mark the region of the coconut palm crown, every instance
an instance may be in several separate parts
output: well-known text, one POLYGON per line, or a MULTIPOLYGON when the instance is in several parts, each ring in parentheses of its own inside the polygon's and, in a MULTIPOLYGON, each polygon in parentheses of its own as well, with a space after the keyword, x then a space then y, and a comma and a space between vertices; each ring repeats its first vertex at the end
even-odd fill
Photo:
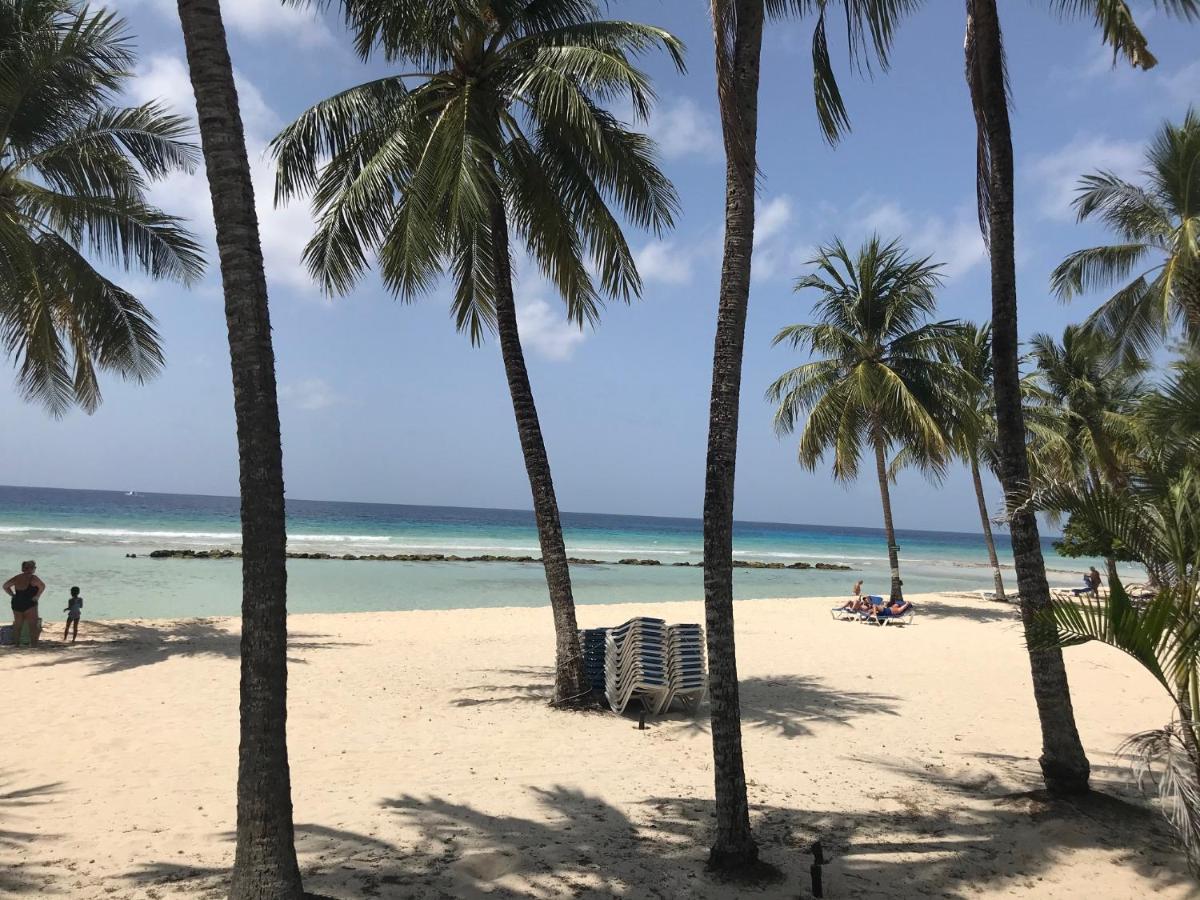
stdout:
POLYGON ((175 170, 192 171, 197 161, 196 149, 186 141, 188 122, 157 103, 122 108, 113 102, 132 74, 134 59, 131 40, 120 17, 63 0, 0 0, 0 341, 15 365, 21 394, 59 416, 74 404, 91 413, 101 403, 98 369, 139 381, 152 377, 164 362, 152 315, 134 295, 98 270, 91 261, 186 283, 198 278, 204 268, 199 246, 178 219, 149 204, 146 194, 149 183, 175 170))
POLYGON ((1074 204, 1080 222, 1096 217, 1116 235, 1119 243, 1088 248, 1071 253, 1052 273, 1052 287, 1064 301, 1094 290, 1117 288, 1088 321, 1131 348, 1146 351, 1174 329, 1180 329, 1190 342, 1200 347, 1200 115, 1190 108, 1180 126, 1165 122, 1147 149, 1142 185, 1127 181, 1105 170, 1082 177, 1074 204))
POLYGON ((893 572, 892 595, 900 595, 885 459, 894 448, 903 447, 911 461, 936 473, 944 468, 953 450, 943 425, 942 408, 954 402, 955 391, 970 379, 953 361, 954 346, 962 331, 959 322, 929 322, 935 310, 940 267, 926 258, 913 258, 896 240, 885 244, 874 235, 853 255, 838 238, 820 250, 810 262, 817 270, 796 280, 795 291, 814 290, 820 294, 815 302, 816 323, 783 327, 773 341, 809 351, 817 358, 783 374, 768 389, 767 398, 778 405, 773 424, 778 435, 793 433, 806 412, 797 454, 802 465, 812 470, 832 450, 834 478, 853 481, 864 451, 874 458, 879 478, 893 572))
POLYGON ((384 285, 406 301, 429 291, 446 272, 454 282, 453 312, 457 325, 476 342, 495 327, 492 200, 501 198, 511 228, 561 295, 571 321, 595 322, 603 295, 628 300, 641 291, 640 277, 612 205, 634 224, 657 232, 669 226, 677 209, 677 195, 656 164, 653 142, 602 107, 606 103, 626 99, 639 120, 646 116, 655 96, 645 74, 632 62, 636 56, 661 46, 682 71, 682 44, 665 30, 637 23, 599 20, 599 5, 589 0, 548 3, 525 0, 428 1, 419 4, 348 0, 341 4, 359 53, 413 68, 353 87, 312 107, 276 138, 271 147, 278 162, 277 202, 311 193, 319 225, 304 254, 313 276, 331 293, 348 292, 375 254, 384 285))

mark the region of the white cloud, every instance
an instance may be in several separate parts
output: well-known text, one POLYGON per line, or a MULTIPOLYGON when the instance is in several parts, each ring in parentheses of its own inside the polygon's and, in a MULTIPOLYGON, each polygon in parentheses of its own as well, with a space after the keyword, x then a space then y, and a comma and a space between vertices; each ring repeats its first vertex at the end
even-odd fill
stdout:
MULTIPOLYGON (((720 158, 723 152, 723 144, 718 121, 714 113, 704 111, 692 98, 680 97, 662 102, 652 110, 649 123, 643 126, 635 124, 635 128, 645 127, 646 133, 656 141, 663 156, 671 160, 693 155, 713 159, 720 158)), ((617 109, 618 118, 632 122, 632 111, 617 109)))
MULTIPOLYGON (((312 10, 283 5, 279 0, 236 0, 221 4, 222 19, 226 27, 242 36, 257 39, 272 38, 284 33, 304 46, 327 44, 333 40, 331 32, 312 10)), ((165 18, 178 21, 178 10, 176 0, 115 0, 112 6, 125 11, 139 7, 152 9, 165 18)))
POLYGON ((533 350, 546 359, 559 362, 569 360, 578 345, 585 340, 585 335, 577 325, 568 321, 557 309, 541 298, 531 298, 517 301, 518 327, 523 347, 533 350))
MULTIPOLYGON (((268 278, 273 283, 308 292, 317 290, 301 261, 303 248, 313 231, 313 223, 307 202, 300 201, 279 209, 274 208, 274 166, 266 152, 267 144, 282 123, 256 86, 242 73, 235 71, 259 222, 260 236, 268 278)), ((194 97, 186 65, 180 57, 167 54, 156 54, 143 63, 131 83, 130 97, 135 103, 161 99, 176 112, 194 118, 194 97)), ((194 174, 175 173, 151 187, 151 196, 156 203, 171 213, 186 217, 211 247, 215 239, 207 182, 201 169, 194 174)), ((216 254, 210 251, 214 275, 216 254)))
POLYGON ((1032 179, 1038 189, 1037 206, 1043 217, 1061 220, 1074 220, 1072 205, 1080 177, 1098 170, 1110 171, 1124 178, 1135 178, 1143 161, 1143 147, 1139 142, 1111 140, 1103 137, 1087 137, 1079 136, 1058 150, 1032 159, 1027 169, 1028 177, 1032 179))
POLYGON ((305 411, 319 411, 340 403, 344 398, 322 378, 309 378, 281 386, 279 390, 279 397, 286 405, 305 411))
POLYGON ((977 217, 971 208, 959 208, 952 216, 946 217, 935 214, 915 216, 893 200, 877 201, 870 198, 862 198, 853 206, 857 211, 854 225, 863 232, 878 234, 882 240, 887 241, 898 238, 905 247, 917 254, 932 256, 933 262, 942 264, 942 273, 949 278, 960 275, 986 260, 986 251, 980 232, 977 217))
POLYGON ((644 281, 671 284, 686 284, 692 280, 695 252, 672 241, 655 240, 650 242, 634 255, 637 268, 644 281))
POLYGON ((1189 104, 1194 104, 1200 93, 1200 61, 1194 61, 1171 74, 1162 73, 1159 77, 1159 81, 1174 106, 1179 107, 1185 107, 1189 104))
POLYGON ((792 206, 790 198, 784 194, 770 200, 766 203, 758 206, 756 210, 753 240, 755 247, 768 241, 780 233, 792 220, 792 206))

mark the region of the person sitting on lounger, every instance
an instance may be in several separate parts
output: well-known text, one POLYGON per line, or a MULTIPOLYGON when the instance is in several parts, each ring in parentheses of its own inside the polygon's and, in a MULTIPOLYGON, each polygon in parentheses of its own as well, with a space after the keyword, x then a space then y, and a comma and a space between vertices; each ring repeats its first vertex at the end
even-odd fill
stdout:
POLYGON ((889 602, 880 608, 872 608, 870 618, 876 620, 880 617, 891 618, 895 618, 903 615, 912 608, 912 604, 900 598, 892 598, 889 602))
POLYGON ((862 596, 862 590, 863 580, 859 579, 854 585, 852 590, 853 596, 841 608, 848 611, 861 611, 864 607, 864 603, 869 604, 869 599, 862 596))

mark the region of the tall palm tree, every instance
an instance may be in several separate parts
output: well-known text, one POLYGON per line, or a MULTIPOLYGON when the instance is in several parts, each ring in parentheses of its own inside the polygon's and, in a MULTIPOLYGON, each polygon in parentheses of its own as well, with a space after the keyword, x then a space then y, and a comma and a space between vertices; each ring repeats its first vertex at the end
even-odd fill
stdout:
POLYGON ((20 392, 58 416, 75 404, 90 413, 102 402, 97 369, 141 382, 157 374, 164 361, 152 315, 134 295, 97 271, 85 254, 129 270, 138 269, 153 277, 189 283, 199 277, 204 266, 198 245, 178 219, 147 203, 147 184, 173 171, 195 169, 196 148, 186 141, 188 122, 155 102, 132 107, 113 105, 135 67, 132 40, 119 16, 63 0, 0 0, 0 342, 15 362, 20 392))
POLYGON ((1200 345, 1200 115, 1190 108, 1179 126, 1165 122, 1146 151, 1145 185, 1133 184, 1106 170, 1082 177, 1074 204, 1081 222, 1095 216, 1117 235, 1120 244, 1092 247, 1071 253, 1052 273, 1052 287, 1064 301, 1094 289, 1118 287, 1116 291, 1089 319, 1089 323, 1120 339, 1123 345, 1146 351, 1178 325, 1193 345, 1200 345), (1129 280, 1146 262, 1152 265, 1129 280))
MULTIPOLYGON (((1013 153, 1002 32, 996 0, 966 0, 965 74, 977 127, 977 182, 980 225, 988 245, 991 266, 994 388, 996 408, 999 475, 1005 493, 1024 628, 1028 635, 1036 615, 1050 603, 1037 520, 1027 505, 1030 483, 1020 378, 1015 265, 1013 153)), ((1047 789, 1057 793, 1087 792, 1090 767, 1078 736, 1061 652, 1053 648, 1030 648, 1030 666, 1044 745, 1040 762, 1047 789)), ((1120 0, 1051 0, 1050 7, 1063 14, 1090 16, 1101 30, 1104 41, 1136 67, 1150 68, 1155 62, 1127 4, 1120 0)), ((1196 0, 1173 0, 1162 5, 1168 13, 1190 16, 1200 9, 1196 0)))
POLYGON ((895 240, 885 244, 873 235, 853 256, 839 238, 821 248, 810 262, 817 270, 796 280, 795 291, 816 290, 820 295, 815 302, 816 323, 786 326, 773 339, 809 352, 816 358, 781 375, 767 390, 768 400, 779 405, 773 422, 778 435, 791 434, 806 413, 798 450, 799 463, 812 471, 831 450, 835 480, 855 480, 864 449, 873 456, 879 485, 891 576, 891 599, 901 599, 903 593, 890 497, 888 457, 901 448, 914 462, 937 471, 943 469, 952 450, 941 422, 941 409, 951 403, 964 379, 952 356, 961 332, 959 322, 928 322, 935 309, 939 266, 924 258, 914 258, 895 240))
POLYGON ((994 403, 992 397, 992 356, 990 324, 963 323, 952 348, 953 360, 966 376, 954 404, 947 404, 948 420, 946 430, 955 454, 966 464, 971 474, 990 564, 993 571, 996 598, 1005 599, 1004 585, 982 481, 981 464, 988 467, 994 459, 994 403))
POLYGON ((286 728, 287 706, 286 537, 281 441, 267 289, 244 133, 219 0, 177 0, 196 106, 213 212, 224 293, 236 417, 240 476, 242 544, 242 610, 239 760, 237 790, 236 852, 230 895, 233 900, 298 900, 304 896, 295 852, 286 728))
MULTIPOLYGON (((714 843, 709 856, 710 869, 741 870, 757 862, 758 850, 750 829, 742 751, 732 595, 732 543, 738 419, 746 316, 748 307, 754 225, 757 164, 758 97, 763 27, 767 17, 817 15, 813 31, 814 94, 819 123, 827 139, 834 143, 850 124, 833 69, 826 36, 827 0, 711 0, 719 108, 727 166, 723 250, 713 362, 703 515, 704 583, 716 813, 714 843)), ((885 69, 898 18, 917 6, 920 0, 838 0, 845 14, 851 58, 866 64, 872 54, 885 69)))
POLYGON ((374 251, 385 285, 406 301, 428 291, 446 270, 454 281, 453 313, 458 327, 478 343, 489 330, 497 331, 531 491, 556 631, 555 704, 584 703, 590 692, 578 643, 571 582, 551 473, 520 340, 510 266, 513 234, 558 289, 571 322, 595 323, 604 295, 628 301, 642 290, 634 260, 612 206, 636 225, 659 232, 670 226, 677 209, 676 192, 657 166, 653 141, 620 123, 602 104, 628 96, 637 118, 645 118, 654 96, 646 75, 633 63, 636 57, 661 46, 682 71, 682 44, 663 29, 629 22, 600 20, 599 5, 591 0, 431 0, 417 4, 367 0, 343 0, 342 7, 360 55, 415 67, 347 90, 312 107, 276 138, 272 146, 278 163, 277 201, 312 192, 319 228, 304 252, 309 269, 329 292, 344 293, 357 281, 374 251))

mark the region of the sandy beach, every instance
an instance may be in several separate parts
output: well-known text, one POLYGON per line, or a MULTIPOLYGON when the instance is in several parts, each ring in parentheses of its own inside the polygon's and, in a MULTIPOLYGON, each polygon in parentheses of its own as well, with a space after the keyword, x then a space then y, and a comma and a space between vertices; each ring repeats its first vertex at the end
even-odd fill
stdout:
MULTIPOLYGON (((671 713, 638 730, 635 717, 554 712, 545 703, 553 646, 549 610, 542 608, 292 616, 289 733, 298 852, 307 890, 330 897, 655 897, 808 896, 808 845, 819 836, 832 857, 825 876, 828 897, 1198 897, 1159 812, 1142 800, 1115 748, 1126 734, 1164 723, 1169 705, 1149 676, 1115 651, 1092 645, 1067 652, 1075 708, 1099 795, 1085 802, 1059 803, 1038 795, 1038 732, 1019 624, 1011 607, 953 595, 914 597, 922 613, 911 628, 879 628, 832 621, 820 599, 743 601, 736 608, 746 762, 752 814, 765 859, 784 870, 784 882, 751 892, 713 883, 702 873, 711 805, 711 746, 705 715, 671 713)), ((219 897, 232 856, 238 701, 237 619, 83 623, 78 644, 64 647, 49 622, 44 649, 0 653, 10 723, 0 777, 0 894, 100 898, 219 897)), ((580 606, 581 626, 615 625, 636 614, 702 622, 701 603, 580 606)))

